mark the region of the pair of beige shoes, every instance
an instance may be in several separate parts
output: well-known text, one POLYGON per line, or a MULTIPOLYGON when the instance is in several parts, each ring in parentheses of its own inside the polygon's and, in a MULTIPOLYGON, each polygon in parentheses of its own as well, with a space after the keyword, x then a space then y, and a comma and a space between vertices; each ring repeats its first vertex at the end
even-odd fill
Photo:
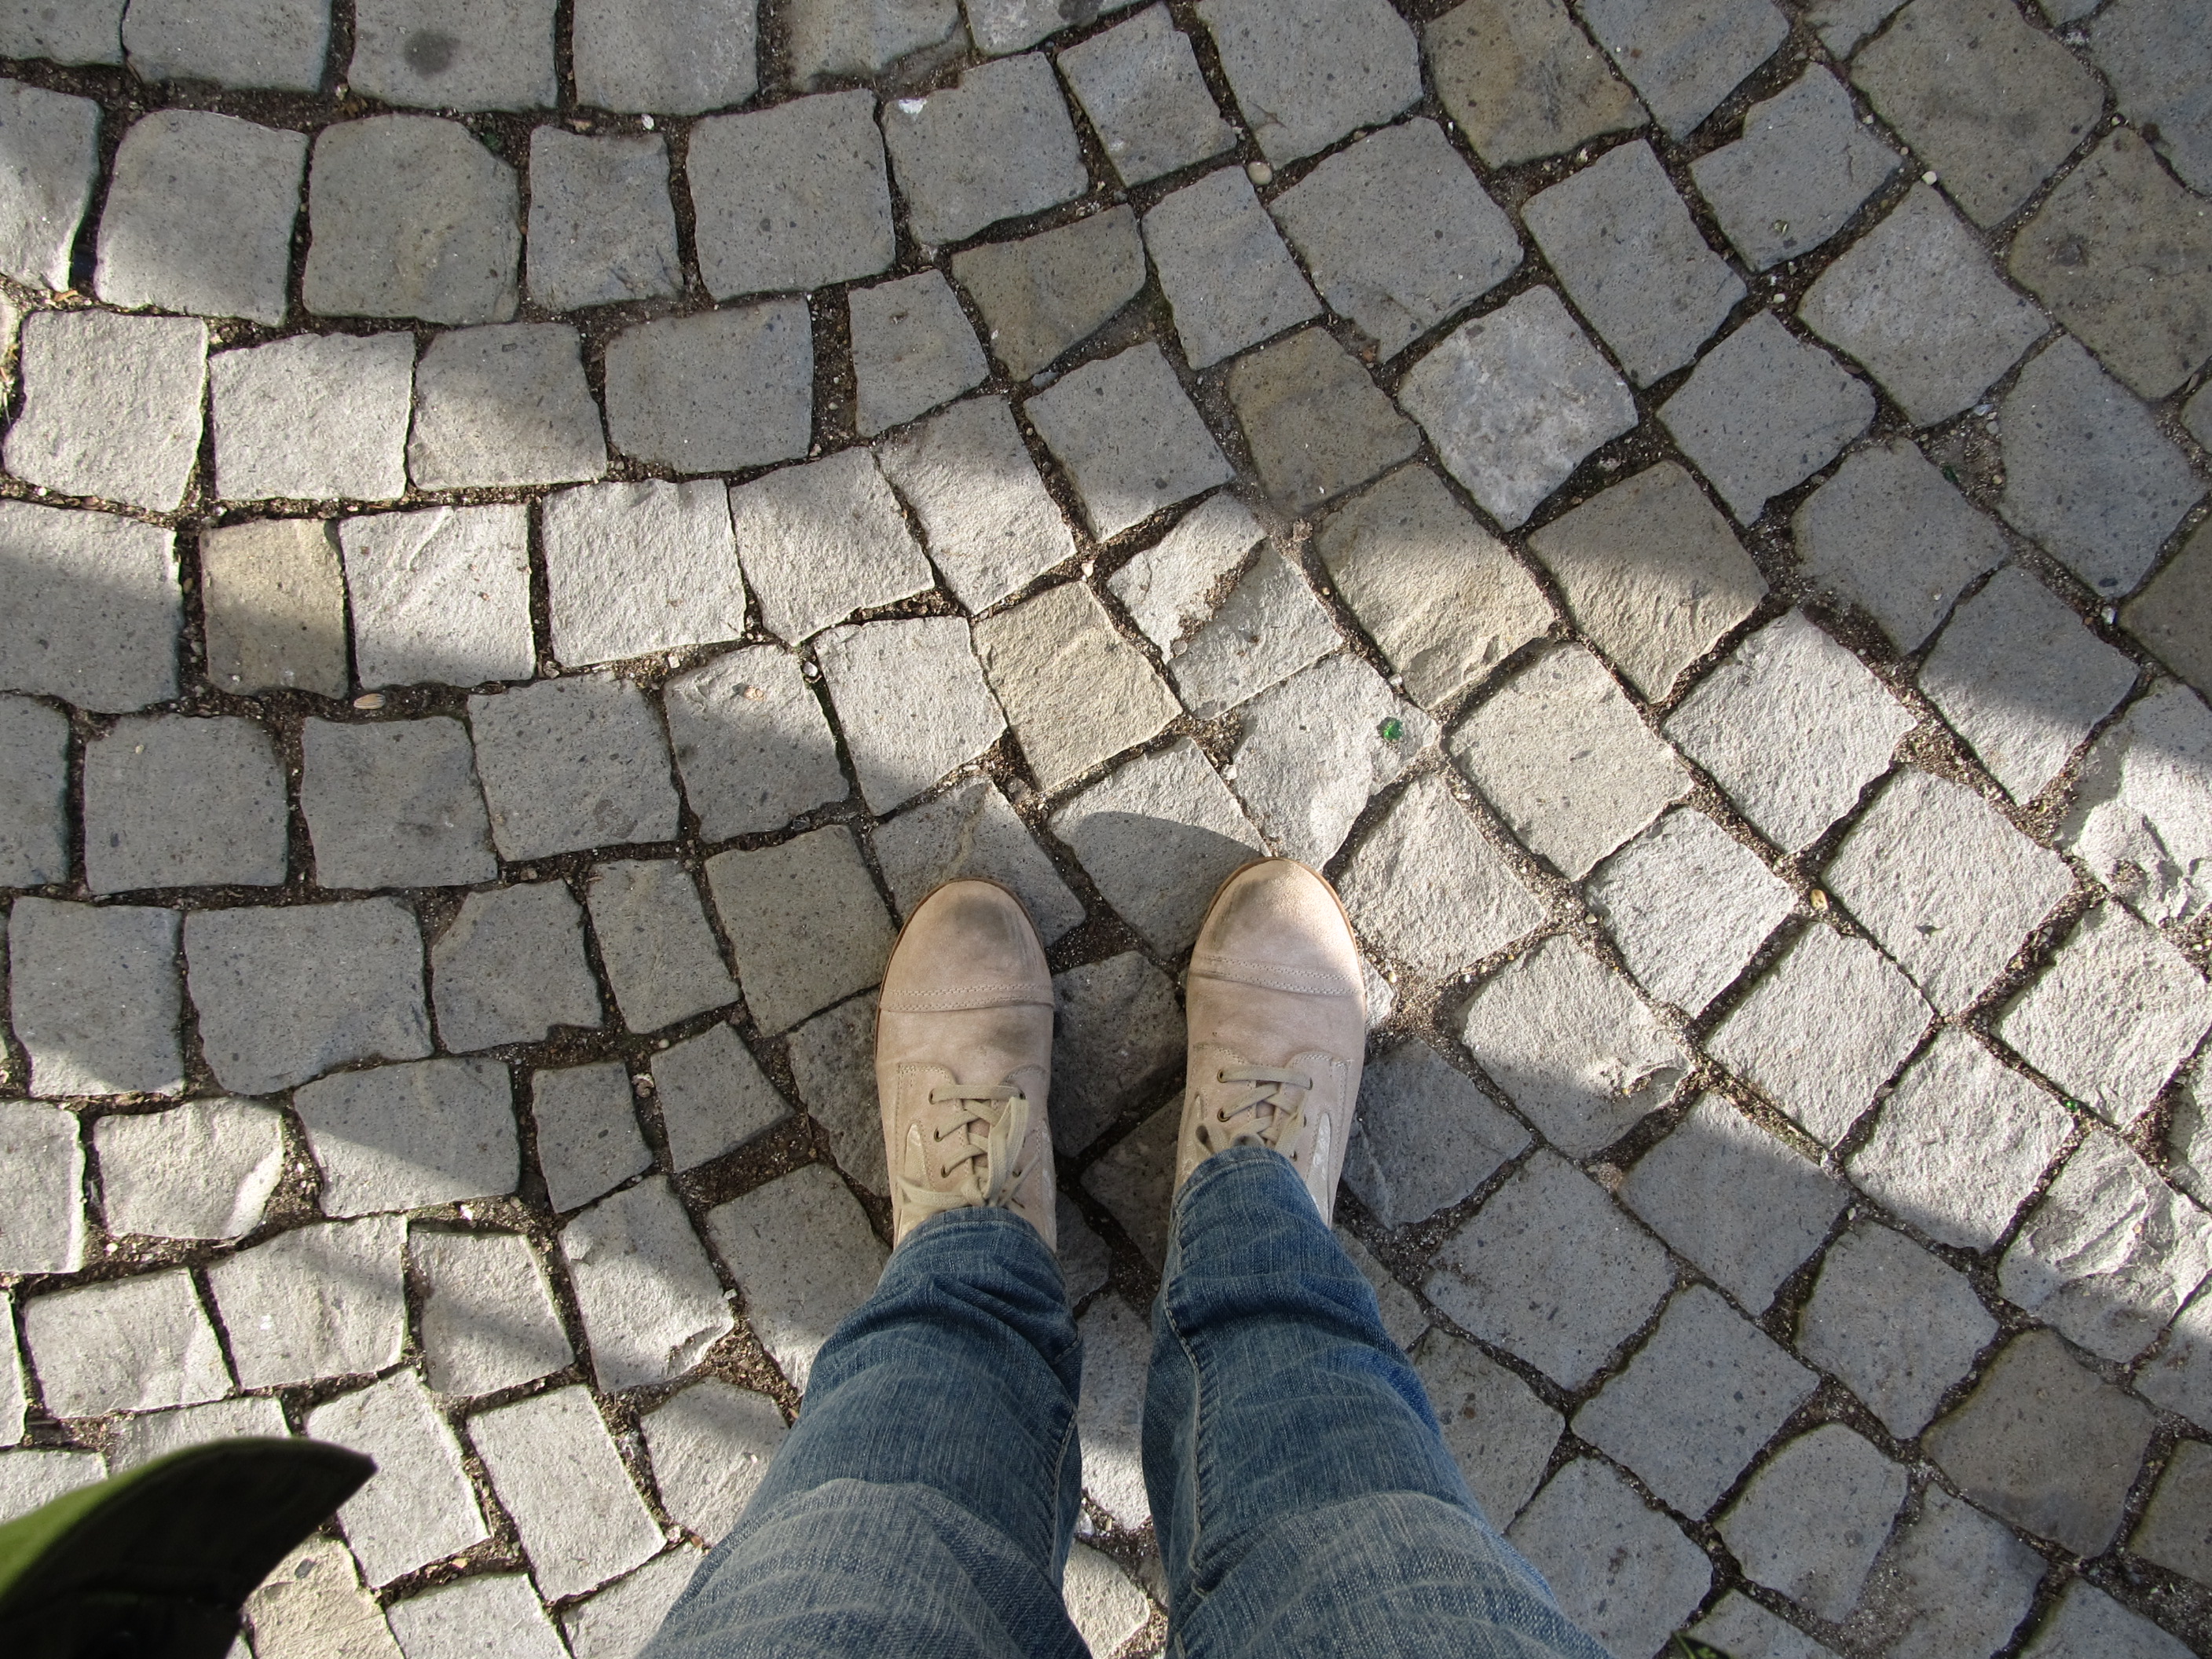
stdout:
MULTIPOLYGON (((990 881, 962 878, 937 889, 907 921, 886 969, 877 1030, 876 1066, 893 1198, 895 1243, 928 1216, 955 1208, 994 1206, 1012 1209, 1056 1248, 1054 1170, 1048 1109, 1054 998, 1043 948, 1019 900, 990 881)), ((1243 866, 1217 893, 1195 942, 1186 994, 1189 1050, 1175 1188, 1208 1156, 1237 1145, 1268 1146, 1290 1158, 1325 1223, 1329 1220, 1356 1103, 1367 1028, 1360 957, 1334 890, 1314 871, 1287 859, 1267 859, 1243 866)))

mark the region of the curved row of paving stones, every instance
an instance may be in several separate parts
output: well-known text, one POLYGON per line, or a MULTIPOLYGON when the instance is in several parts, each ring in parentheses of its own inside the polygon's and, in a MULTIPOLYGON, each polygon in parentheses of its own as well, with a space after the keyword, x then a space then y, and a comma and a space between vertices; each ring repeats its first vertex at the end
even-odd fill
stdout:
POLYGON ((1547 1, 1202 0, 1064 23, 1036 0, 578 1, 564 41, 550 0, 114 0, 0 3, 0 269, 21 330, 0 503, 0 825, 10 1036, 0 1081, 0 1258, 26 1366, 1 1366, 0 1511, 210 1433, 305 1431, 370 1449, 387 1468, 256 1601, 257 1654, 629 1653, 744 1498, 823 1336, 883 1259, 867 995, 902 908, 962 869, 1009 879, 1054 943, 1066 1267, 1085 1313, 1089 1534, 1070 1586, 1095 1647, 1149 1644, 1133 1436, 1182 1052, 1172 969, 1218 875, 1260 848, 1328 866, 1375 960, 1379 1023, 1346 1235, 1418 1362, 1477 1493, 1613 1651, 1639 1659, 1688 1621, 1738 1655, 2168 1654, 2211 1638, 2212 1224, 2212 1136, 2198 1110, 2212 862, 2206 446, 2212 445, 2212 19, 2195 3, 1547 1))

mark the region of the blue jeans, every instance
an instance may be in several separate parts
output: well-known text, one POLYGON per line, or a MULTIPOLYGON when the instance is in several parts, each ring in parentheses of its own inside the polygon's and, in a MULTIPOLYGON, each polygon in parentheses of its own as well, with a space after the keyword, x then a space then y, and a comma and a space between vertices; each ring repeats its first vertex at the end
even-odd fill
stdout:
MULTIPOLYGON (((1541 1579, 1484 1518, 1443 1443, 1420 1382, 1383 1329, 1371 1289, 1322 1222, 1288 1161, 1264 1148, 1236 1148, 1202 1164, 1176 1202, 1145 1407, 1141 1453, 1170 1593, 1170 1652, 1194 1656, 1437 1656, 1438 1659, 1606 1658, 1557 1608, 1541 1579)), ((872 1298, 840 1327, 817 1358, 802 1413, 737 1528, 707 1557, 644 1659, 852 1655, 868 1659, 1080 1658, 1085 1649, 1063 1609, 1059 1585, 1079 1509, 1081 1465, 1075 1425, 1081 1349, 1056 1261, 1029 1224, 1005 1210, 974 1208, 931 1218, 896 1250, 872 1298)))

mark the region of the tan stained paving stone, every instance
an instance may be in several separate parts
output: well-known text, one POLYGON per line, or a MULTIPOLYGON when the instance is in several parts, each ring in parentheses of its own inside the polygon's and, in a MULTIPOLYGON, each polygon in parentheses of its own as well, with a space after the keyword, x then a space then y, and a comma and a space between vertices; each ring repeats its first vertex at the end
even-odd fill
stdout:
POLYGON ((1561 0, 1469 0, 1429 23, 1424 35, 1425 53, 1442 103, 1485 161, 1493 167, 1506 167, 1567 151, 1601 134, 1633 128, 1644 118, 1639 101, 1582 33, 1561 0))
POLYGON ((1287 511, 1304 514, 1411 457, 1419 446, 1419 434, 1374 384, 1355 359, 1323 329, 1313 327, 1241 358, 1229 372, 1228 392, 1261 479, 1275 501, 1287 511))
POLYGON ((1144 655, 1121 638, 1094 592, 1078 582, 1062 584, 975 626, 974 642, 982 669, 1041 786, 1052 792, 1122 751, 1158 734, 1179 711, 1171 693, 1144 655))
POLYGON ((201 533, 199 553, 209 679, 222 690, 245 694, 263 690, 298 690, 336 699, 348 690, 344 593, 336 536, 327 521, 272 520, 210 529, 201 533))

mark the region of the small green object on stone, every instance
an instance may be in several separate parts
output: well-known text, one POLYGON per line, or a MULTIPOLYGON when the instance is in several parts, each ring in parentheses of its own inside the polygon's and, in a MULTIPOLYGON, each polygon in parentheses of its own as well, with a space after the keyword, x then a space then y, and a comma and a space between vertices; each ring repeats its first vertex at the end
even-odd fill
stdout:
POLYGON ((1395 743, 1400 741, 1405 734, 1405 728, 1402 721, 1395 717, 1388 717, 1382 721, 1379 728, 1380 735, 1384 740, 1395 743))

